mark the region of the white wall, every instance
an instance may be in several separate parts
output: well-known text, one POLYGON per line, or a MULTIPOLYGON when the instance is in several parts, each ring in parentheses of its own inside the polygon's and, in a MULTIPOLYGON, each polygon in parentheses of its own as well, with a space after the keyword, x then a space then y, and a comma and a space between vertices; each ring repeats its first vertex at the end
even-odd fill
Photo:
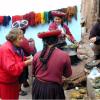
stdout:
MULTIPOLYGON (((0 15, 8 15, 13 16, 11 15, 15 15, 19 14, 18 15, 22 14, 22 15, 27 13, 28 12, 32 11, 39 12, 45 11, 54 10, 61 8, 67 8, 68 6, 72 6, 76 5, 78 9, 78 11, 77 20, 74 19, 76 18, 73 18, 71 23, 68 24, 69 27, 72 33, 78 42, 79 40, 80 42, 81 37, 81 33, 80 18, 80 14, 81 0, 53 0, 52 2, 49 0, 4 0, 2 1, 0 0, 3 3, 0 3, 0 9, 3 9, 1 10, 0 11, 0 15)), ((36 47, 38 51, 42 49, 42 44, 41 39, 38 39, 37 37, 37 33, 43 31, 47 31, 48 29, 48 24, 44 24, 46 25, 39 25, 36 27, 29 27, 26 32, 25 36, 28 38, 32 37, 33 38, 34 38, 36 45, 36 47)), ((10 31, 11 27, 11 23, 10 21, 10 25, 6 27, 0 26, 0 44, 4 43, 6 41, 5 38, 6 34, 10 31)))

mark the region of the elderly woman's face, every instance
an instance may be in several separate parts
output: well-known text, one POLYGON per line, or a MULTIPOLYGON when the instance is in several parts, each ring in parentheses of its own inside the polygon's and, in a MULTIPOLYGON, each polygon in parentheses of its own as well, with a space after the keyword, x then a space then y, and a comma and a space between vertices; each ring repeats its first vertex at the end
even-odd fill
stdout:
POLYGON ((24 35, 22 34, 18 34, 17 38, 13 43, 15 46, 20 47, 20 45, 23 40, 24 35))
POLYGON ((62 19, 61 18, 56 16, 55 18, 54 16, 54 22, 59 25, 60 23, 61 25, 62 19))

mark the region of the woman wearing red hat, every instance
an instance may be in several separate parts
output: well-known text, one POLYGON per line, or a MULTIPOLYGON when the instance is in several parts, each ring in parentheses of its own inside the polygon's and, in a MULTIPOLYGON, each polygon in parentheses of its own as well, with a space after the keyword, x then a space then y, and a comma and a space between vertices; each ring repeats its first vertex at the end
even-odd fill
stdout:
POLYGON ((30 64, 31 64, 32 60, 33 59, 27 58, 27 60, 24 56, 23 50, 19 47, 21 47, 20 44, 23 39, 23 31, 19 29, 12 29, 6 37, 7 41, 5 43, 0 46, 0 98, 3 100, 8 100, 6 99, 13 100, 17 100, 19 97, 19 78, 24 69, 30 64))
POLYGON ((76 42, 75 38, 74 38, 69 29, 67 25, 67 24, 64 23, 64 18, 66 14, 60 11, 51 11, 51 13, 53 17, 53 22, 50 24, 49 29, 50 31, 55 30, 61 30, 61 35, 58 36, 58 43, 60 44, 59 48, 64 51, 68 52, 70 56, 72 66, 73 65, 75 65, 79 63, 80 61, 80 60, 77 56, 76 50, 77 52, 76 48, 73 52, 73 49, 71 53, 71 49, 69 52, 69 48, 66 48, 67 43, 66 42, 66 38, 70 41, 75 44, 75 48, 76 47, 78 46, 78 42, 76 42))
POLYGON ((35 76, 35 80, 33 81, 32 92, 32 98, 33 100, 36 99, 65 99, 64 91, 62 85, 62 76, 65 75, 63 76, 67 77, 71 76, 72 72, 71 68, 71 64, 70 59, 67 53, 57 48, 59 46, 58 42, 58 38, 57 38, 61 33, 61 31, 57 30, 53 31, 51 31, 39 33, 38 36, 40 38, 42 38, 43 42, 43 50, 39 52, 36 53, 33 59, 32 65, 33 71, 33 75, 35 76))
POLYGON ((66 45, 67 45, 65 40, 67 36, 67 38, 73 43, 77 43, 76 42, 68 27, 63 21, 66 14, 62 12, 58 11, 51 11, 51 13, 53 17, 53 22, 50 24, 49 29, 50 31, 55 30, 61 30, 61 34, 62 33, 59 37, 59 41, 57 42, 61 43, 61 48, 66 45))

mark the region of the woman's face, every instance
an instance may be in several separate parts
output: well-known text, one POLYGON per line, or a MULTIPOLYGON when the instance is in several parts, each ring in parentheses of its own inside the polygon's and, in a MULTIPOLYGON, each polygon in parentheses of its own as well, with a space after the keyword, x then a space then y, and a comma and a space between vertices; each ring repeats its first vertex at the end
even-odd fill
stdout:
POLYGON ((56 16, 55 18, 54 16, 54 22, 59 25, 60 23, 61 25, 62 19, 61 18, 56 16))
POLYGON ((18 34, 17 38, 13 43, 15 46, 20 47, 21 42, 23 41, 24 35, 22 34, 18 34))

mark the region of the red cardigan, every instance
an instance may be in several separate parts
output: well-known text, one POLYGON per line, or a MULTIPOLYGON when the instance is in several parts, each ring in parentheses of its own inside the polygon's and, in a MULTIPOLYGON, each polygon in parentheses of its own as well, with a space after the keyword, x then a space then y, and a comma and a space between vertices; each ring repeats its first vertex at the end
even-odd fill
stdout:
MULTIPOLYGON (((71 41, 72 42, 76 41, 75 40, 68 27, 66 24, 63 24, 63 28, 66 30, 66 34, 70 36, 69 37, 71 41)), ((54 30, 58 29, 58 27, 56 23, 54 22, 52 22, 49 26, 49 30, 54 30)))
POLYGON ((15 53, 13 49, 13 45, 9 42, 7 41, 6 43, 1 46, 0 47, 0 83, 13 83, 18 82, 18 79, 22 72, 25 66, 24 62, 22 61, 22 57, 15 53))
MULTIPOLYGON (((70 59, 67 53, 57 48, 53 51, 53 52, 51 56, 50 57, 49 62, 48 60, 47 67, 48 67, 46 71, 43 71, 42 68, 42 62, 40 62, 40 58, 39 60, 40 54, 41 52, 36 53, 33 59, 33 64, 32 62, 33 70, 33 75, 35 75, 39 80, 51 82, 55 82, 59 84, 62 84, 62 76, 65 75, 63 76, 67 77, 71 76, 72 72, 70 59)), ((48 50, 47 51, 48 53, 48 50)))

